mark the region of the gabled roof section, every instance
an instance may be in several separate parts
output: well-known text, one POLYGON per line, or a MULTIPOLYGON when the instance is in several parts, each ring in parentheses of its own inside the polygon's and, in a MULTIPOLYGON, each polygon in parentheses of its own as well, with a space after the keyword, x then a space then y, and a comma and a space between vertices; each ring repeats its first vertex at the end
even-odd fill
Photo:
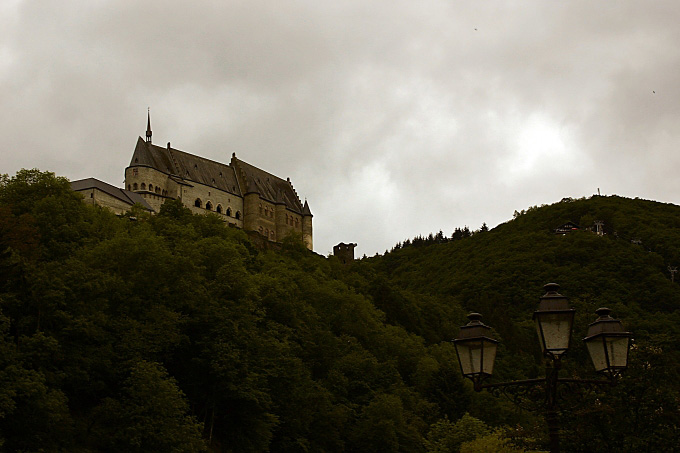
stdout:
POLYGON ((168 174, 175 174, 174 168, 166 149, 157 146, 145 141, 140 137, 139 137, 129 166, 148 166, 168 174))
POLYGON ((263 198, 276 203, 283 203, 289 209, 298 213, 302 213, 303 207, 298 196, 291 183, 265 171, 251 165, 233 156, 230 162, 236 171, 240 171, 245 183, 246 187, 242 188, 244 193, 257 193, 263 198))
POLYGON ((143 197, 137 193, 118 188, 105 182, 92 178, 87 178, 81 180, 71 181, 71 189, 75 191, 94 189, 99 190, 132 206, 137 202, 149 211, 154 211, 143 197))
POLYGON ((149 166, 169 175, 173 175, 186 181, 191 181, 216 188, 241 197, 241 191, 233 168, 229 165, 224 164, 191 154, 169 147, 162 147, 146 142, 140 137, 139 138, 129 167, 138 166, 149 166))

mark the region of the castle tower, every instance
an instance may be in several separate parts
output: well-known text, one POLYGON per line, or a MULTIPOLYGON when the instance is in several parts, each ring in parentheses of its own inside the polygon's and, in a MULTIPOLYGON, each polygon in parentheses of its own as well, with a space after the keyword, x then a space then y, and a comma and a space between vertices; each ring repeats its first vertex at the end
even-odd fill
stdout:
POLYGON ((305 201, 302 213, 303 214, 302 223, 302 229, 303 241, 309 250, 313 250, 313 243, 312 220, 313 216, 306 199, 305 201))
POLYGON ((358 245, 355 243, 350 243, 346 244, 342 242, 333 247, 333 252, 334 256, 338 258, 343 264, 351 264, 354 260, 354 248, 358 245))

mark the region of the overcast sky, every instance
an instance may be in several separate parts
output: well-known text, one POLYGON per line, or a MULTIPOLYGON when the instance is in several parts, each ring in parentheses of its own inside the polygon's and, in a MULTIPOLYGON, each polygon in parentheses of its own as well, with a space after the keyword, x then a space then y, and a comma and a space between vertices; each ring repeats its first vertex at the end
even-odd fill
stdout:
POLYGON ((241 159, 283 178, 290 177, 301 199, 307 198, 314 216, 315 251, 326 255, 337 242, 358 242, 357 255, 381 253, 403 239, 440 230, 450 236, 455 227, 493 226, 511 219, 514 210, 598 192, 680 203, 680 26, 680 1, 527 0, 513 1, 410 0, 206 1, 0 0, 0 173, 14 174, 20 167, 49 170, 73 180, 91 176, 121 187, 137 138, 145 133, 147 106, 151 111, 154 142, 227 163, 233 151, 241 159))

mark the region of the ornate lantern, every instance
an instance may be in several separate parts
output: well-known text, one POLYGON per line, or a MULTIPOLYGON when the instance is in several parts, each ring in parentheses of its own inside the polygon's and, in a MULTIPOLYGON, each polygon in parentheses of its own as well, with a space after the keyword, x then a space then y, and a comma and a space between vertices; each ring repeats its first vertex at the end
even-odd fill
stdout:
POLYGON ((540 298, 539 306, 538 310, 534 312, 533 318, 536 324, 537 331, 542 350, 544 355, 551 356, 558 359, 569 348, 571 333, 575 311, 569 308, 568 299, 557 292, 559 289, 559 285, 555 283, 549 283, 544 286, 546 294, 540 298))
POLYGON ((624 331, 622 324, 619 320, 615 319, 610 316, 611 310, 607 308, 600 308, 595 312, 600 316, 597 320, 589 325, 587 336, 583 341, 586 343, 588 351, 595 367, 596 371, 613 377, 616 373, 627 368, 628 357, 630 346, 631 333, 624 331))
POLYGON ((467 325, 461 327, 458 338, 453 340, 457 353, 463 376, 472 379, 476 386, 485 378, 492 374, 497 348, 498 341, 492 338, 490 332, 491 328, 485 325, 481 321, 482 315, 478 313, 472 313, 467 316, 470 321, 467 325))

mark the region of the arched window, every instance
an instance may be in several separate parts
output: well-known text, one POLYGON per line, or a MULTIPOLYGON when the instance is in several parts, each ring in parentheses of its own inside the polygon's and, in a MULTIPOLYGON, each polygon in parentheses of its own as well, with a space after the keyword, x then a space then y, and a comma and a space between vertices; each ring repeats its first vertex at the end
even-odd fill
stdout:
POLYGON ((202 207, 202 202, 199 197, 195 201, 195 207, 200 207, 198 208, 202 207))
POLYGON ((269 230, 267 229, 265 229, 265 236, 267 236, 268 238, 269 234, 269 230))
POLYGON ((149 184, 148 189, 150 192, 153 192, 153 188, 152 184, 149 184))
POLYGON ((299 224, 299 219, 296 218, 295 221, 295 227, 297 228, 299 224))
POLYGON ((160 194, 161 192, 160 186, 159 188, 158 185, 155 189, 155 193, 160 194))
POLYGON ((275 234, 273 229, 270 233, 270 237, 273 241, 275 238, 275 234))
POLYGON ((236 211, 235 217, 238 221, 239 220, 241 219, 241 215, 240 211, 236 211))
POLYGON ((219 203, 216 208, 216 212, 220 214, 222 214, 222 207, 219 203))
POLYGON ((127 190, 130 191, 131 191, 131 186, 129 183, 127 186, 127 190))
POLYGON ((211 202, 209 200, 206 204, 205 209, 210 210, 212 210, 212 206, 213 207, 211 202))
POLYGON ((138 185, 139 184, 135 183, 133 185, 133 190, 136 191, 138 190, 138 185))
POLYGON ((141 183, 140 189, 142 190, 146 190, 146 186, 145 183, 141 183))
POLYGON ((232 211, 230 207, 228 207, 226 211, 226 215, 230 217, 232 216, 232 211))
POLYGON ((259 205, 259 214, 261 215, 263 212, 263 208, 261 202, 259 205))

